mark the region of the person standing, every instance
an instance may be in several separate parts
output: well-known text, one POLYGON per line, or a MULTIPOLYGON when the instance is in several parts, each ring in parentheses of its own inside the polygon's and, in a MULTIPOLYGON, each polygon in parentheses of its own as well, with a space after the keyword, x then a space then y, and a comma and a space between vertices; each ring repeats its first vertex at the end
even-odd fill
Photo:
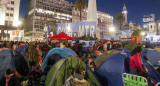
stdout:
POLYGON ((103 49, 105 53, 107 50, 107 43, 105 43, 103 49))
POLYGON ((93 46, 93 50, 96 51, 98 50, 98 45, 96 41, 93 46))
POLYGON ((29 45, 28 52, 28 54, 27 54, 30 66, 31 70, 30 68, 31 72, 33 70, 35 70, 35 68, 38 64, 40 60, 38 52, 36 48, 36 46, 32 41, 29 45))

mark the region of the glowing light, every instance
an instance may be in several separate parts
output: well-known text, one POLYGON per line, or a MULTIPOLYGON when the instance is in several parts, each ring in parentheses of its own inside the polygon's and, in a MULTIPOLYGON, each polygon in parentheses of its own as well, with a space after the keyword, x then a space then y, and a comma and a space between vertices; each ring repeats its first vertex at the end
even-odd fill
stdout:
POLYGON ((141 32, 141 35, 144 36, 145 34, 145 32, 141 32))
POLYGON ((109 29, 109 32, 115 32, 115 29, 112 25, 109 29))

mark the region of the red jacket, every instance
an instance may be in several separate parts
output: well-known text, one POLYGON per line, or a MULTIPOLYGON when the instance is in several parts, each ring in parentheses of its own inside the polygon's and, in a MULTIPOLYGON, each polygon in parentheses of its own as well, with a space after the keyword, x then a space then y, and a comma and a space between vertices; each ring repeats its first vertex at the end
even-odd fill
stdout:
POLYGON ((129 62, 130 67, 135 71, 138 69, 142 71, 143 71, 142 65, 142 61, 140 57, 140 53, 136 53, 136 54, 132 56, 129 62))

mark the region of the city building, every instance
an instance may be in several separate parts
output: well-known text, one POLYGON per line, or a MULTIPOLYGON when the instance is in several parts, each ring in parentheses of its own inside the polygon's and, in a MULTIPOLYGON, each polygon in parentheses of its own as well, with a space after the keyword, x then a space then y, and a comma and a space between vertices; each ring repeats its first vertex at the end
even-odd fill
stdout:
POLYGON ((143 28, 147 30, 149 29, 149 23, 151 22, 155 22, 155 15, 153 14, 149 14, 151 15, 144 15, 143 20, 143 28))
POLYGON ((157 31, 156 22, 151 22, 149 23, 148 34, 151 35, 156 35, 157 33, 157 31))
POLYGON ((9 40, 11 31, 17 29, 17 25, 18 26, 20 22, 19 21, 19 14, 20 0, 0 0, 0 40, 9 40))
POLYGON ((132 28, 132 31, 139 29, 142 29, 140 25, 136 23, 134 23, 131 21, 130 20, 129 27, 131 30, 132 28))
MULTIPOLYGON (((103 35, 110 35, 109 29, 112 25, 113 27, 113 16, 112 16, 108 14, 103 12, 97 11, 97 20, 98 24, 97 25, 100 30, 101 34, 101 37, 103 37, 103 35)), ((80 20, 80 12, 74 8, 73 7, 72 16, 72 22, 79 22, 80 20)), ((82 21, 87 21, 87 8, 83 10, 82 13, 82 21)))
POLYGON ((156 22, 157 26, 156 24, 157 30, 157 35, 160 36, 160 20, 159 20, 156 22))
POLYGON ((124 24, 123 22, 124 25, 128 24, 127 18, 128 12, 126 6, 124 5, 122 13, 124 15, 125 19, 124 24))
POLYGON ((46 35, 43 33, 47 33, 44 30, 44 28, 48 22, 52 22, 56 21, 56 23, 68 23, 72 21, 72 14, 73 4, 70 2, 63 0, 29 0, 28 7, 28 14, 26 20, 27 23, 26 23, 28 27, 26 27, 25 34, 26 37, 32 41, 39 40, 43 40, 44 35, 46 35))

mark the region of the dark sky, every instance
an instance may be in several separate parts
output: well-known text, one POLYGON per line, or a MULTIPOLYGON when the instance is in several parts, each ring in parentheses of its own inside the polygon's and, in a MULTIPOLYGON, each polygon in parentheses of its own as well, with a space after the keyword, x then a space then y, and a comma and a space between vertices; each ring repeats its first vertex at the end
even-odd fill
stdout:
MULTIPOLYGON (((97 9, 100 11, 105 12, 113 16, 115 21, 115 17, 117 14, 118 13, 122 11, 124 3, 125 3, 128 11, 128 21, 130 21, 141 24, 142 26, 142 21, 143 15, 152 14, 152 13, 155 14, 156 18, 157 19, 155 20, 160 19, 160 0, 97 0, 97 9)), ((27 13, 27 6, 28 0, 21 0, 20 13, 20 17, 25 16, 27 13)), ((67 1, 72 1, 73 3, 77 0, 69 0, 67 1)))

